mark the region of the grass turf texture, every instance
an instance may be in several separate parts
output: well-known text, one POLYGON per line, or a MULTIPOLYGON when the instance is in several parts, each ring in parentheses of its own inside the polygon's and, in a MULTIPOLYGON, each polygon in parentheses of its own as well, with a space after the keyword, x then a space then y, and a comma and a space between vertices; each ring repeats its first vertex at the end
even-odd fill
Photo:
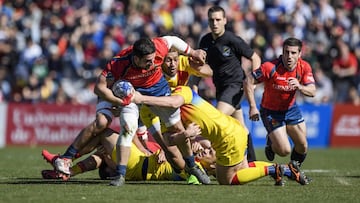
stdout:
MULTIPOLYGON (((119 187, 108 186, 109 181, 103 181, 98 179, 97 171, 90 172, 79 175, 66 182, 58 180, 42 180, 40 171, 44 169, 51 169, 51 167, 41 156, 41 147, 30 148, 24 147, 9 147, 0 149, 0 202, 102 202, 150 202, 154 203, 165 202, 278 202, 360 202, 359 196, 360 180, 360 157, 359 159, 360 149, 310 149, 308 157, 302 168, 313 180, 310 185, 302 186, 293 181, 287 180, 284 187, 276 187, 271 177, 265 177, 254 182, 239 186, 220 186, 213 178, 212 185, 188 185, 184 182, 162 181, 137 182, 133 181, 127 181, 125 186, 119 187)), ((66 147, 46 147, 51 152, 63 152, 66 147)), ((258 160, 265 160, 263 149, 256 149, 258 160)), ((281 163, 289 162, 287 158, 276 157, 274 161, 281 163)))

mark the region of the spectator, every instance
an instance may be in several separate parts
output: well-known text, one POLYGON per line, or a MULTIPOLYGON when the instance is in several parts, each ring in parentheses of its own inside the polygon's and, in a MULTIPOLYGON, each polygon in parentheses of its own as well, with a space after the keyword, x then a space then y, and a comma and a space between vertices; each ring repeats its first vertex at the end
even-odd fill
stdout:
POLYGON ((349 46, 345 42, 338 38, 337 45, 339 52, 337 57, 333 60, 333 64, 332 68, 334 76, 334 83, 336 98, 335 102, 346 102, 349 98, 349 91, 351 86, 354 82, 356 78, 358 70, 358 64, 357 59, 354 53, 350 51, 349 46))

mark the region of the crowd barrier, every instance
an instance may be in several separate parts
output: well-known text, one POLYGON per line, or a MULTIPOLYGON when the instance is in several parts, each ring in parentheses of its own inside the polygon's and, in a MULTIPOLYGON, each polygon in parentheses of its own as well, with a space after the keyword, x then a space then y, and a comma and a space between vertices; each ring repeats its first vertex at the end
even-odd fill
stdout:
MULTIPOLYGON (((50 145, 67 145, 71 143, 80 131, 94 119, 95 113, 95 109, 94 105, 64 105, 60 106, 53 104, 33 104, 11 103, 0 103, 0 130, 0 147, 11 146, 27 146, 50 145)), ((352 105, 336 104, 324 104, 320 105, 302 104, 300 106, 307 125, 307 136, 310 148, 343 147, 360 147, 360 108, 352 105)), ((261 121, 253 122, 248 119, 248 107, 245 103, 243 107, 246 123, 251 133, 255 147, 265 147, 266 138, 266 131, 261 121)), ((115 119, 112 123, 111 127, 117 130, 119 129, 119 120, 115 119)))

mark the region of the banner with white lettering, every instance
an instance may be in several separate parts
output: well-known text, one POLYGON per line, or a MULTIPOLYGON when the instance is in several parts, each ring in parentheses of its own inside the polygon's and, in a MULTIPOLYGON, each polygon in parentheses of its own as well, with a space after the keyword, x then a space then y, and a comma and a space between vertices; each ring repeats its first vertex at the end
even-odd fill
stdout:
MULTIPOLYGON (((300 104, 299 107, 305 120, 307 128, 307 138, 309 147, 318 147, 316 148, 328 147, 331 122, 332 114, 332 105, 326 104, 320 105, 304 104, 300 104)), ((264 147, 266 144, 266 138, 267 132, 264 127, 262 121, 253 122, 249 120, 249 108, 247 103, 243 101, 242 106, 245 122, 251 133, 253 141, 255 147, 264 147)))
POLYGON ((345 104, 335 104, 334 107, 334 112, 332 125, 331 129, 331 133, 330 146, 333 147, 360 147, 360 108, 353 105, 345 104))
POLYGON ((6 136, 6 145, 66 145, 72 142, 79 132, 95 118, 95 106, 83 105, 63 105, 59 106, 52 104, 22 104, 10 103, 8 106, 8 110, 6 136))

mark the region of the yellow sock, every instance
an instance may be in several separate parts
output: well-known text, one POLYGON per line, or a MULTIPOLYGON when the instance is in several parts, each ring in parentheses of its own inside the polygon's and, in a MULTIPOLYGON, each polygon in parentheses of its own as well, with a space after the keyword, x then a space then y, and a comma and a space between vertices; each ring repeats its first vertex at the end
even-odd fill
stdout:
POLYGON ((259 166, 261 167, 255 166, 257 167, 251 167, 243 169, 240 170, 236 172, 236 174, 233 179, 231 184, 236 185, 241 185, 258 179, 263 177, 267 175, 266 172, 267 171, 266 168, 268 166, 259 166))
POLYGON ((255 165, 255 167, 263 167, 273 165, 273 163, 262 161, 255 161, 253 162, 255 165))

